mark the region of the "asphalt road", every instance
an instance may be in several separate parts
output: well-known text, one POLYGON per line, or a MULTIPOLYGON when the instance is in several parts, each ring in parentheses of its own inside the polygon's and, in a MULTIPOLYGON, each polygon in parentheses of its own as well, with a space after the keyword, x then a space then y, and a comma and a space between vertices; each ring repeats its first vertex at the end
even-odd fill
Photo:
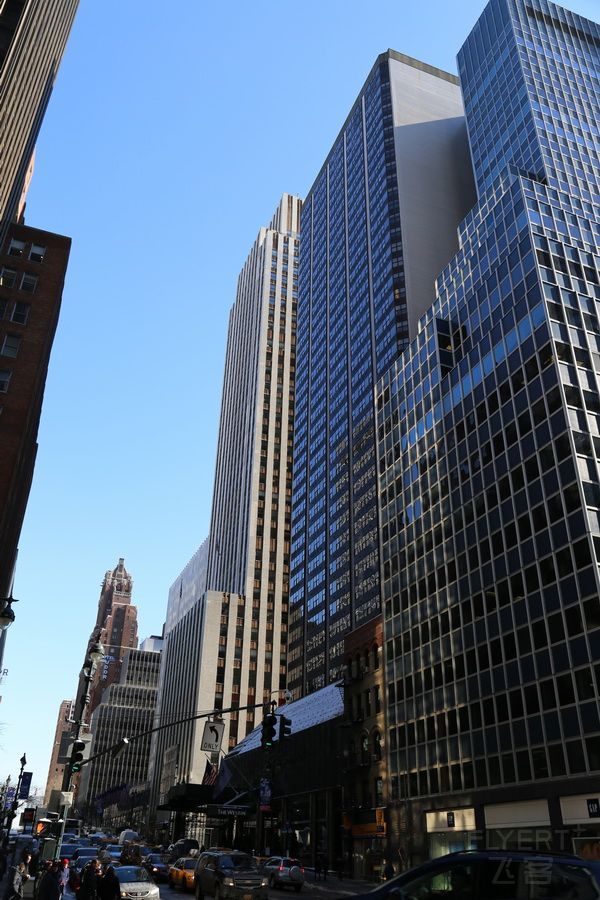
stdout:
MULTIPOLYGON (((311 873, 305 882, 302 891, 297 894, 294 890, 286 889, 268 889, 269 900, 282 900, 295 898, 309 900, 320 898, 324 900, 333 900, 364 893, 376 886, 376 885, 350 879, 339 880, 336 875, 330 875, 326 881, 314 881, 311 873)), ((162 881, 159 886, 161 900, 195 900, 193 893, 171 888, 162 881)))

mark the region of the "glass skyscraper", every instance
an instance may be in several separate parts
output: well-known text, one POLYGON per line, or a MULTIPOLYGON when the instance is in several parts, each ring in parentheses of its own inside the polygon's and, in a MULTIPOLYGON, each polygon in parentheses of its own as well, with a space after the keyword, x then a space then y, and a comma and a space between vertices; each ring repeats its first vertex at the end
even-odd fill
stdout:
POLYGON ((600 819, 595 817, 600 780, 600 613, 598 564, 600 560, 600 158, 600 27, 545 0, 491 0, 457 57, 479 201, 459 227, 459 251, 437 278, 435 302, 419 322, 418 334, 377 385, 377 415, 382 541, 389 757, 395 838, 412 859, 485 841, 488 846, 535 845, 581 850, 581 841, 600 836, 600 819))
POLYGON ((390 50, 378 58, 303 206, 300 245, 296 393, 288 661, 288 684, 296 695, 320 688, 339 675, 346 634, 381 611, 374 398, 375 384, 416 331, 417 321, 434 300, 433 279, 457 249, 456 227, 474 201, 462 102, 456 77, 390 50))

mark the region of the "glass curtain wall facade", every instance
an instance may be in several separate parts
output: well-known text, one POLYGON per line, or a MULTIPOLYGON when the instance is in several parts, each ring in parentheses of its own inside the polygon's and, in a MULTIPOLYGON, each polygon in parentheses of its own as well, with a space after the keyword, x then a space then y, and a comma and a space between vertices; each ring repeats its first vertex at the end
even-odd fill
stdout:
MULTIPOLYGON (((456 78, 390 50, 378 58, 303 207, 301 223, 296 400, 290 586, 290 633, 288 645, 288 684, 296 695, 319 689, 340 675, 345 635, 380 612, 379 554, 374 399, 375 382, 408 343, 411 315, 415 322, 433 300, 433 278, 456 249, 456 226, 473 201, 469 192, 463 208, 460 197, 447 203, 443 189, 428 197, 429 186, 421 184, 423 203, 437 201, 437 212, 428 223, 437 229, 435 247, 441 258, 429 277, 427 300, 407 286, 403 235, 416 217, 408 204, 404 214, 397 170, 412 163, 413 151, 407 139, 411 128, 437 128, 436 154, 421 167, 445 180, 450 142, 455 149, 465 144, 465 170, 468 166, 462 106, 456 78), (397 134, 408 136, 403 145, 397 134)), ((418 259, 418 268, 427 271, 432 262, 418 259)))
MULTIPOLYGON (((418 336, 379 383, 377 397, 390 776, 397 839, 409 858, 427 854, 433 842, 427 811, 469 808, 474 839, 495 845, 508 834, 492 824, 518 825, 523 803, 535 803, 541 831, 530 827, 525 843, 572 848, 569 831, 574 822, 582 833, 600 833, 583 814, 568 821, 564 811, 575 796, 597 791, 600 768, 600 614, 598 568, 600 552, 600 224, 598 203, 600 94, 598 90, 600 27, 544 0, 491 0, 457 58, 479 198, 459 230, 460 251, 437 279, 437 300, 421 321, 418 336), (518 791, 512 824, 509 811, 518 791)), ((522 841, 516 828, 510 842, 522 841)))

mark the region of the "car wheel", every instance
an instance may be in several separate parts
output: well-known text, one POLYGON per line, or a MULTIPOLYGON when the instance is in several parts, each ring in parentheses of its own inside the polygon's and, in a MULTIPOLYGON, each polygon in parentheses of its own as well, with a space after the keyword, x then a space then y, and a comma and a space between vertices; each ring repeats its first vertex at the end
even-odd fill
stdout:
POLYGON ((276 885, 275 875, 270 875, 268 885, 270 889, 275 889, 276 885))
POLYGON ((175 889, 175 886, 171 878, 169 878, 168 881, 168 885, 171 889, 175 889))

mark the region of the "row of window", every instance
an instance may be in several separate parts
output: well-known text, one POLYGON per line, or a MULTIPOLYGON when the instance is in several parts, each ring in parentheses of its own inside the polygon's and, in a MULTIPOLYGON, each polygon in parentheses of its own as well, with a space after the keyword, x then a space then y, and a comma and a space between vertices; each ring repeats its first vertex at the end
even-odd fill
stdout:
POLYGON ((14 269, 4 266, 0 267, 0 287, 7 289, 11 289, 17 287, 24 292, 32 294, 36 291, 38 282, 38 276, 34 274, 23 272, 21 276, 19 284, 17 285, 19 273, 14 269))
POLYGON ((25 257, 31 261, 40 263, 44 260, 46 253, 46 247, 32 242, 29 246, 27 243, 13 238, 10 243, 8 250, 8 256, 25 257), (29 247, 29 253, 26 252, 28 245, 29 247))

